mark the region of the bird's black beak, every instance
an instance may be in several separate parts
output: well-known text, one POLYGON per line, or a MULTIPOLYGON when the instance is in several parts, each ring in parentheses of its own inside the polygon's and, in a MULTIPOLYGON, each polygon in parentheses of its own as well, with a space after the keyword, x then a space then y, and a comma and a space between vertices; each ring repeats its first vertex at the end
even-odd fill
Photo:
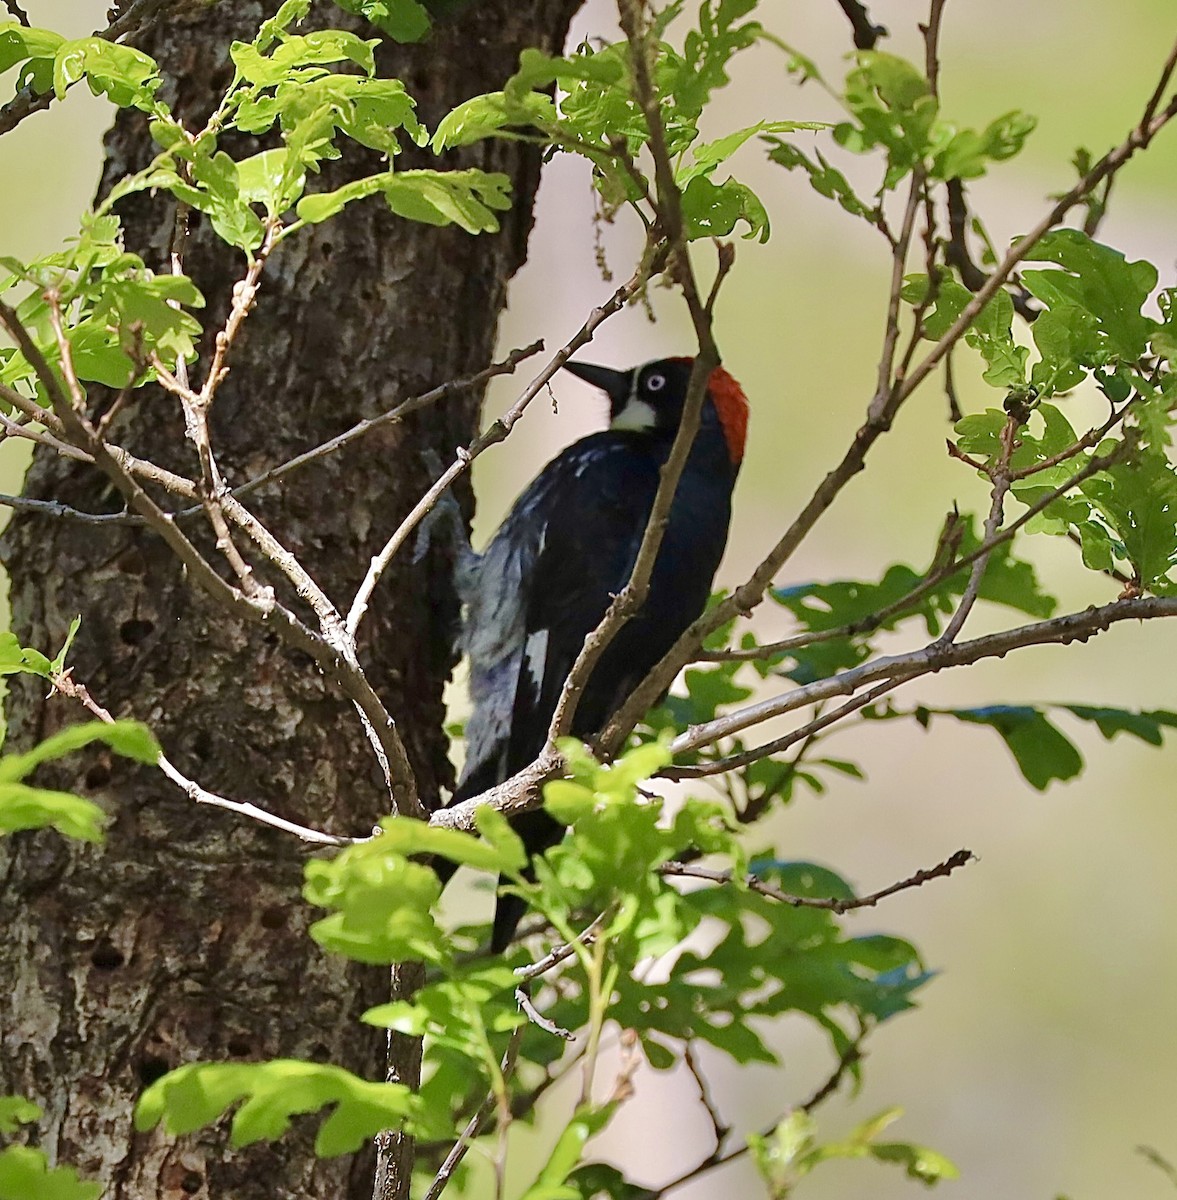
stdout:
POLYGON ((590 363, 568 361, 564 364, 564 368, 580 378, 605 392, 610 399, 613 412, 618 411, 625 403, 629 397, 632 381, 632 372, 618 370, 590 363))

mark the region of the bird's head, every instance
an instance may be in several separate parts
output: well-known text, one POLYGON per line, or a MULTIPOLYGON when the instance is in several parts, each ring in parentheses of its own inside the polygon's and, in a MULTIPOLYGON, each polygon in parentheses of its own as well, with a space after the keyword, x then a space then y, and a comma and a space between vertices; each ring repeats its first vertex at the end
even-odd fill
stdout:
MULTIPOLYGON (((625 371, 581 362, 567 362, 564 368, 603 391, 610 397, 611 429, 674 433, 678 427, 687 395, 693 360, 684 356, 657 360, 625 371)), ((713 370, 708 381, 708 401, 703 405, 702 426, 717 425, 723 434, 733 465, 738 467, 743 457, 748 416, 748 401, 736 380, 721 366, 713 370)))

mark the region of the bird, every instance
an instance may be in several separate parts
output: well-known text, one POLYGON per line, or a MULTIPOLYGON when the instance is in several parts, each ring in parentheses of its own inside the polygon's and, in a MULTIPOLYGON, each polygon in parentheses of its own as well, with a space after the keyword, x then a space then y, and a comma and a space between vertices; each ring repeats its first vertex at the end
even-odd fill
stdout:
MULTIPOLYGON (((686 401, 694 359, 674 356, 624 370, 571 360, 563 368, 604 392, 609 402, 610 425, 573 443, 551 460, 522 492, 481 555, 471 549, 454 503, 449 510, 449 529, 456 537, 455 585, 465 613, 458 644, 469 660, 471 713, 466 726, 467 760, 450 805, 494 787, 533 761, 542 750, 561 691, 578 653, 630 576, 686 401)), ((676 489, 644 604, 607 646, 586 683, 570 727, 572 736, 591 739, 705 607, 727 542, 733 490, 745 449, 749 404, 738 382, 720 365, 710 372, 698 429, 676 489)), ((511 819, 530 857, 540 854, 561 840, 565 830, 542 808, 511 819)), ((491 949, 499 954, 508 947, 527 904, 508 892, 497 897, 491 949)), ((444 885, 456 867, 446 859, 433 863, 444 885)))

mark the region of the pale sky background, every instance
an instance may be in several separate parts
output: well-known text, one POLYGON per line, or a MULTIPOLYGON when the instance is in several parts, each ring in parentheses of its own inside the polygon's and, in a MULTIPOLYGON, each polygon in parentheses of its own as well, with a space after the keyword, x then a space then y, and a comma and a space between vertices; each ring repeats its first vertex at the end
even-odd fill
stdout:
MULTIPOLYGON (((778 854, 826 863, 870 891, 970 847, 981 860, 961 873, 848 918, 852 933, 883 931, 913 939, 940 976, 921 992, 919 1012, 898 1017, 872 1039, 863 1094, 821 1109, 822 1135, 832 1137, 892 1103, 907 1111, 891 1134, 941 1150, 961 1166, 962 1180, 939 1191, 958 1200, 1167 1199, 1175 1186, 1134 1151, 1143 1142, 1177 1161, 1177 806, 1172 785, 1177 749, 1102 738, 1065 721, 1089 763, 1080 780, 1036 794, 1023 782, 994 732, 938 723, 928 733, 889 722, 841 733, 829 750, 862 763, 868 782, 836 781, 823 798, 803 796, 770 827, 778 854)), ((737 493, 734 533, 720 582, 738 584, 848 443, 873 389, 889 270, 882 239, 815 195, 802 178, 765 164, 752 144, 733 165, 767 202, 775 230, 768 246, 742 242, 717 312, 717 333, 728 367, 743 382, 753 408, 750 447, 737 493)), ((947 115, 974 127, 1017 107, 1041 118, 1025 154, 970 190, 999 246, 1026 229, 1075 178, 1068 161, 1077 144, 1102 154, 1135 122, 1177 30, 1173 1, 954 0, 944 18, 942 92, 947 115)), ((987 503, 983 484, 943 454, 944 400, 932 385, 914 401, 781 580, 877 578, 891 561, 926 562, 942 514, 955 503, 972 512, 987 503)), ((1042 648, 900 689, 896 702, 941 705, 1060 700, 1177 709, 1173 670, 1177 624, 1118 627, 1086 647, 1042 648)), ((0 142, 0 253, 28 257, 51 250, 72 231, 97 177, 107 106, 75 93, 0 142)), ((591 203, 582 164, 558 159, 546 174, 530 262, 515 281, 501 344, 562 343, 611 289, 594 267, 591 203)), ((688 1077, 649 1074, 597 1150, 626 1163, 635 1180, 652 1185, 710 1151, 709 1130, 688 1077)), ((1147 156, 1122 171, 1100 239, 1158 264, 1162 287, 1177 284, 1177 130, 1165 131, 1147 156)), ((558 412, 541 399, 513 438, 478 464, 483 538, 516 492, 553 451, 599 423, 602 411, 587 389, 569 378, 557 386, 558 412)), ((751 1129, 810 1093, 829 1070, 823 1046, 799 1021, 772 1030, 785 1062, 779 1070, 716 1068, 715 1095, 730 1124, 751 1129)), ((767 118, 822 119, 832 115, 817 87, 795 88, 777 51, 759 48, 735 65, 736 84, 713 115, 709 135, 767 118)), ((620 365, 690 350, 689 325, 669 295, 656 295, 657 326, 636 310, 613 319, 580 357, 620 365)), ((764 0, 761 20, 817 60, 832 82, 841 78, 849 37, 835 0, 764 0)), ((909 1200, 925 1190, 896 1169, 859 1162, 825 1165, 797 1194, 814 1200, 909 1200)), ((1039 538, 1032 551, 1066 609, 1110 601, 1115 591, 1074 568, 1065 546, 1039 538)), ((871 10, 894 33, 886 48, 922 60, 914 23, 927 12, 909 0, 886 0, 871 10)), ((76 33, 102 23, 103 5, 77 0, 29 3, 34 20, 76 33)), ((704 1178, 675 1196, 690 1200, 761 1194, 748 1167, 704 1178)), ((962 400, 973 410, 998 403, 967 354, 957 364, 962 400)), ((618 279, 628 275, 637 233, 622 219, 605 240, 618 279)), ((593 0, 577 20, 574 34, 613 36, 606 0, 593 0)), ((508 405, 519 384, 500 380, 491 407, 508 405)), ((993 614, 977 614, 976 631, 992 627, 993 614)), ((546 1147, 546 1129, 521 1140, 546 1147)))

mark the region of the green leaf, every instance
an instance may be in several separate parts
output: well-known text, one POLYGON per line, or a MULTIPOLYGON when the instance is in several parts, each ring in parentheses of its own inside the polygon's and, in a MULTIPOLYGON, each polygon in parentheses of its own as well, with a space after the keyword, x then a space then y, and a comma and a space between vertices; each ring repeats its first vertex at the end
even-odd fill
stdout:
POLYGON ((742 236, 747 239, 756 238, 763 244, 771 236, 768 214, 761 201, 747 185, 730 178, 717 186, 705 175, 695 175, 687 185, 682 194, 682 208, 688 239, 693 240, 705 237, 723 237, 731 234, 738 223, 743 222, 749 227, 742 236))
POLYGON ((3 1095, 0 1099, 0 1133, 8 1135, 16 1133, 20 1125, 36 1122, 42 1116, 42 1109, 37 1105, 19 1096, 3 1095))
POLYGON ((433 225, 455 224, 470 233, 497 232, 499 224, 494 212, 509 209, 511 204, 511 183, 506 175, 472 168, 460 171, 417 170, 400 172, 390 178, 383 187, 384 196, 391 210, 401 216, 433 225))
POLYGON ((1011 752, 1023 777, 1037 790, 1042 791, 1054 780, 1067 780, 1079 775, 1084 761, 1075 746, 1037 709, 1027 706, 996 705, 983 708, 947 710, 945 714, 967 723, 988 725, 998 732, 1011 752))
POLYGON ((742 128, 713 141, 695 146, 691 152, 692 162, 676 171, 676 182, 681 189, 699 176, 710 176, 718 166, 729 158, 750 139, 758 135, 787 133, 802 130, 815 131, 830 127, 826 123, 778 121, 761 121, 753 125, 742 128))
POLYGON ((1080 490, 1117 536, 1140 584, 1145 589, 1165 593, 1173 586, 1167 575, 1177 562, 1177 473, 1162 451, 1143 447, 1131 461, 1116 463, 1081 485, 1080 490))
POLYGON ((102 1183, 84 1181, 79 1178, 75 1169, 68 1166, 49 1167, 45 1154, 40 1150, 20 1145, 13 1145, 0 1150, 0 1200, 98 1200, 104 1189, 102 1183))
POLYGON ((19 831, 51 827, 66 836, 85 841, 98 842, 102 840, 106 815, 102 808, 92 801, 67 793, 32 787, 23 783, 0 781, 0 835, 19 831))
POLYGON ((1100 359, 1100 342, 1096 318, 1084 309, 1072 304, 1060 303, 1041 312, 1032 325, 1032 335, 1041 360, 1033 366, 1031 382, 1041 397, 1072 390, 1086 377, 1085 364, 1095 364, 1100 359))
POLYGON ((496 92, 475 97, 459 105, 442 119, 433 136, 431 144, 435 152, 471 144, 491 135, 506 127, 543 126, 555 120, 556 110, 551 98, 541 92, 530 92, 508 98, 504 92, 496 92))
POLYGON ((63 97, 68 87, 82 78, 86 79, 94 95, 106 95, 118 107, 134 107, 153 113, 156 107, 154 96, 162 81, 157 63, 145 54, 129 46, 96 37, 87 37, 61 43, 57 50, 54 62, 54 90, 59 99, 63 97))
POLYGON ((253 44, 261 51, 265 51, 294 24, 304 19, 310 11, 311 0, 284 0, 275 15, 262 23, 253 44))
POLYGON ((989 366, 982 378, 992 386, 1004 389, 1023 387, 1026 381, 1026 367, 1029 353, 1028 348, 1015 343, 1012 335, 1013 303, 1007 291, 999 290, 978 315, 965 336, 966 343, 981 352, 989 366))
POLYGON ((268 55, 262 52, 256 43, 234 42, 230 48, 230 56, 240 76, 249 83, 262 87, 273 87, 289 79, 297 68, 320 66, 349 61, 355 63, 369 76, 375 72, 374 51, 380 39, 364 40, 349 32, 336 29, 327 29, 300 35, 283 37, 268 55))
POLYGON ((521 1200, 557 1200, 562 1197, 574 1200, 575 1196, 563 1185, 579 1163, 588 1140, 606 1126, 617 1105, 605 1105, 596 1109, 583 1105, 578 1108, 558 1139, 547 1162, 533 1183, 522 1196, 521 1200))
POLYGON ((294 1060, 276 1060, 268 1062, 243 1064, 188 1064, 168 1073, 146 1088, 135 1109, 135 1127, 146 1132, 162 1121, 169 1135, 188 1134, 219 1119, 231 1107, 243 1100, 231 1123, 231 1144, 236 1148, 281 1137, 288 1129, 292 1117, 334 1105, 334 1111, 322 1122, 315 1143, 315 1154, 325 1158, 353 1152, 381 1130, 398 1128, 417 1111, 418 1103, 408 1088, 399 1084, 369 1082, 335 1066, 294 1060))
POLYGON ((529 857, 522 839, 513 828, 505 815, 488 805, 477 809, 474 815, 475 824, 481 837, 493 847, 499 857, 499 870, 507 874, 518 874, 528 865, 529 857))
MULTIPOLYGON (((405 820, 390 816, 381 821, 381 831, 376 840, 379 844, 378 853, 392 852, 408 857, 438 854, 460 865, 466 865, 489 872, 512 872, 524 866, 527 859, 520 860, 511 847, 506 853, 491 842, 461 831, 433 826, 423 821, 405 820)), ((480 810, 479 817, 485 812, 494 810, 480 810)))
POLYGON ((66 659, 81 624, 81 616, 77 615, 71 622, 63 646, 50 665, 50 670, 53 675, 60 674, 65 668, 66 659))
POLYGON ((336 215, 344 209, 349 202, 380 193, 385 176, 373 176, 363 179, 353 181, 331 192, 311 194, 303 197, 296 206, 296 213, 299 219, 315 225, 336 215))
POLYGON ((819 151, 815 151, 812 160, 791 143, 772 138, 764 138, 769 147, 769 158, 789 171, 799 167, 806 172, 812 187, 820 194, 835 201, 849 214, 874 222, 877 210, 875 206, 867 204, 858 197, 842 172, 833 167, 819 151))
POLYGON ((457 224, 469 233, 494 232, 499 226, 493 210, 510 208, 510 182, 505 175, 487 173, 477 169, 449 172, 422 170, 385 173, 349 183, 332 192, 306 196, 298 203, 296 211, 300 219, 314 224, 337 214, 351 201, 382 192, 391 209, 399 215, 433 225, 457 224))
POLYGON ((959 1179, 959 1170, 948 1158, 928 1148, 907 1143, 880 1143, 872 1145, 870 1150, 871 1156, 878 1160, 903 1166, 908 1176, 930 1186, 944 1180, 959 1179))
POLYGON ((1163 729, 1168 728, 1177 728, 1177 713, 1161 710, 1134 712, 1115 708, 1080 705, 1065 705, 1065 709, 1080 719, 1095 723, 1104 738, 1110 740, 1122 731, 1155 746, 1160 746, 1163 741, 1163 729))
POLYGON ((242 201, 248 204, 261 203, 271 216, 278 216, 290 209, 305 188, 306 172, 302 164, 287 147, 265 151, 237 162, 237 183, 242 201))
POLYGON ((1082 344, 1088 365, 1098 365, 1096 360, 1117 358, 1132 363, 1141 357, 1157 324, 1140 311, 1158 282, 1156 267, 1146 261, 1128 262, 1122 253, 1091 239, 1078 229, 1059 229, 1047 233, 1026 256, 1026 260, 1058 264, 1058 270, 1023 270, 1022 280, 1030 292, 1052 308, 1066 307, 1084 310, 1095 322, 1102 350, 1099 354, 1091 352, 1089 332, 1084 331, 1082 344))
POLYGON ((21 674, 19 673, 35 674, 47 678, 52 674, 52 663, 44 654, 34 649, 21 647, 15 634, 7 631, 0 633, 0 675, 21 674))
POLYGON ((42 763, 55 760, 96 741, 104 742, 118 753, 151 766, 158 762, 161 751, 158 743, 148 727, 138 722, 122 720, 111 723, 95 721, 69 726, 41 742, 31 750, 22 754, 6 755, 0 759, 0 782, 12 782, 22 780, 42 763))
POLYGON ((996 118, 981 132, 970 130, 952 131, 946 125, 936 140, 941 141, 948 137, 947 144, 935 153, 930 170, 931 177, 945 180, 978 178, 986 173, 990 162, 1008 160, 1021 151, 1028 136, 1036 128, 1036 118, 1016 110, 996 118))
POLYGON ((417 0, 336 0, 341 9, 363 17, 379 30, 394 40, 403 43, 421 42, 432 26, 428 8, 417 0))
POLYGON ((497 1069, 498 1053, 492 1048, 491 1039, 509 1033, 527 1021, 514 996, 520 981, 512 968, 500 963, 489 967, 465 967, 443 980, 420 989, 410 1001, 396 1001, 369 1009, 361 1018, 365 1023, 414 1036, 429 1036, 432 1047, 446 1047, 478 1069, 478 1079, 484 1086, 497 1069))
POLYGON ((0 23, 0 73, 6 72, 14 66, 31 59, 41 60, 54 58, 58 49, 66 42, 63 36, 51 30, 33 27, 25 27, 14 21, 0 23))
MULTIPOLYGON (((310 927, 311 936, 328 950, 367 963, 389 963, 415 960, 441 964, 450 962, 450 947, 431 912, 442 891, 436 875, 428 866, 412 862, 394 848, 397 836, 382 834, 371 841, 349 847, 332 859, 307 862, 303 895, 312 904, 335 911, 310 927)), ((398 827, 402 822, 392 821, 391 827, 398 827)))

